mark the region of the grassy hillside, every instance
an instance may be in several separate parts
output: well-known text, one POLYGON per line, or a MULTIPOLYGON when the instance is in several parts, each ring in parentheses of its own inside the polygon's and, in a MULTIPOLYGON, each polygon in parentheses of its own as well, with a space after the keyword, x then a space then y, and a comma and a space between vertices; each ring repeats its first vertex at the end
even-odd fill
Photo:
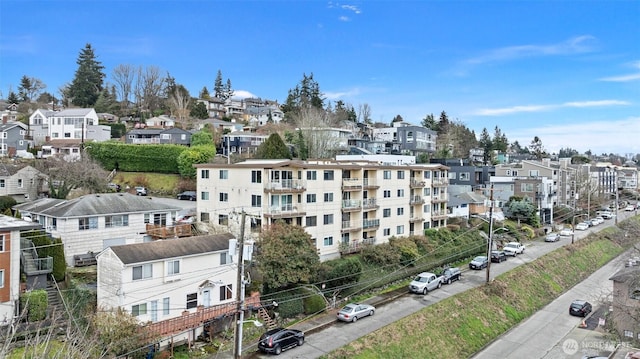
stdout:
POLYGON ((640 237, 640 220, 636 217, 621 223, 619 228, 613 226, 574 244, 565 246, 538 259, 499 276, 491 283, 445 299, 393 324, 383 328, 329 354, 326 358, 466 358, 479 351, 486 345, 584 279, 612 259, 618 256, 640 237))
POLYGON ((159 196, 171 196, 186 189, 195 189, 195 181, 190 185, 177 174, 146 173, 140 172, 118 172, 111 182, 113 182, 121 185, 124 192, 127 185, 131 188, 138 186, 144 186, 148 188, 150 192, 150 195, 159 196), (192 186, 194 188, 183 188, 192 186))

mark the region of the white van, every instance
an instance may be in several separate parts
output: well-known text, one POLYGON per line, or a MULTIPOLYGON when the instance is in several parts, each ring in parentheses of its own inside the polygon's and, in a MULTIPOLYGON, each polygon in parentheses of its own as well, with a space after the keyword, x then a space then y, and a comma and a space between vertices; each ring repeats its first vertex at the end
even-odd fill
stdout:
POLYGON ((601 211, 596 211, 596 215, 599 216, 600 216, 604 219, 609 219, 613 218, 614 214, 610 211, 606 210, 599 210, 601 211))

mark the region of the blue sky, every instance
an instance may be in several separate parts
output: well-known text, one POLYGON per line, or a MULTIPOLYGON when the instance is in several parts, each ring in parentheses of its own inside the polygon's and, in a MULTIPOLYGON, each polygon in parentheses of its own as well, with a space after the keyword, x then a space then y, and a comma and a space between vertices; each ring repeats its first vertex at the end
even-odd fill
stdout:
POLYGON ((73 80, 78 54, 89 42, 105 67, 108 82, 116 65, 155 66, 169 73, 195 97, 205 85, 211 92, 218 69, 237 92, 282 102, 305 74, 313 74, 327 100, 341 100, 356 107, 368 103, 374 121, 389 123, 396 114, 415 125, 432 112, 437 118, 442 111, 479 133, 486 127, 492 135, 497 125, 512 143, 515 139, 525 147, 537 135, 549 153, 566 147, 596 153, 640 154, 640 0, 532 1, 362 1, 358 2, 310 1, 171 1, 165 0, 131 1, 56 1, 2 0, 0 4, 0 91, 5 99, 11 87, 15 92, 23 75, 40 78, 57 97, 60 86, 73 80))

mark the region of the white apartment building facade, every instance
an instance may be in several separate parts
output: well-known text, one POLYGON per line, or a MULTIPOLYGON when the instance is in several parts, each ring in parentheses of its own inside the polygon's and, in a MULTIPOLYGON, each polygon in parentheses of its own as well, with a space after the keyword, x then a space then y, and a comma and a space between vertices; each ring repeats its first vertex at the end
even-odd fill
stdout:
POLYGON ((315 241, 321 260, 328 260, 356 250, 364 244, 378 244, 388 242, 389 238, 423 234, 423 229, 444 227, 447 223, 447 205, 448 167, 438 164, 391 165, 370 161, 347 161, 325 160, 308 161, 286 160, 251 160, 234 164, 197 164, 197 214, 200 221, 222 226, 232 226, 237 214, 244 211, 250 219, 251 235, 256 239, 261 227, 279 220, 304 227, 315 241))

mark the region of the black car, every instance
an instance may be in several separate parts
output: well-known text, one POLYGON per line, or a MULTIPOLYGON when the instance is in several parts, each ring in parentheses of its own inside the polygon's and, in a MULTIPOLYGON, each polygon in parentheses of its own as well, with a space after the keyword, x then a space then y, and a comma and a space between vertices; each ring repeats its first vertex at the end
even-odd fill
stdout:
POLYGON ((469 268, 475 270, 477 270, 485 268, 488 266, 488 258, 485 256, 476 256, 469 264, 469 268))
POLYGON ((507 260, 507 258, 506 254, 502 251, 492 251, 491 254, 491 262, 494 263, 499 263, 507 260))
POLYGON ((447 284, 451 284, 454 281, 456 281, 460 279, 461 273, 460 269, 456 267, 451 267, 453 268, 447 268, 443 271, 442 276, 442 282, 447 284))
POLYGON ((183 200, 196 201, 197 195, 195 191, 185 191, 183 192, 178 194, 177 197, 178 200, 183 200))
POLYGON ((572 315, 576 316, 585 317, 592 311, 592 306, 589 302, 582 300, 574 300, 571 304, 569 310, 569 314, 572 315))
POLYGON ((303 345, 305 338, 304 333, 300 330, 280 328, 276 328, 268 331, 261 336, 258 345, 258 347, 262 352, 279 355, 284 350, 294 347, 303 345))

